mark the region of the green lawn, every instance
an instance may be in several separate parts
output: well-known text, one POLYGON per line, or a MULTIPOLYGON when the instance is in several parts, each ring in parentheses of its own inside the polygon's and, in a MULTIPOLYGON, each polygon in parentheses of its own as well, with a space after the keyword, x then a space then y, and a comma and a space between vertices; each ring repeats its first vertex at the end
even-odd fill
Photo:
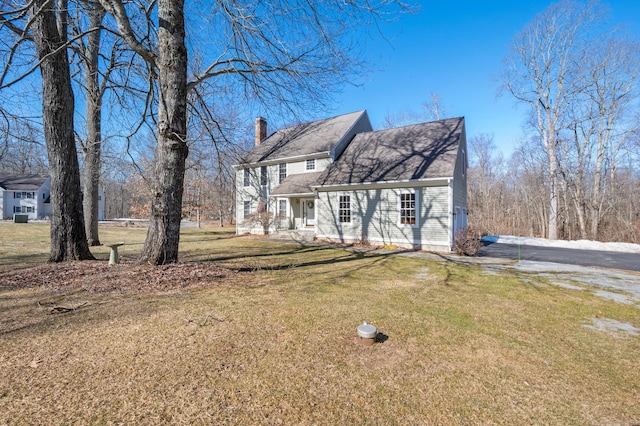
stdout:
POLYGON ((640 336, 599 332, 585 327, 596 317, 614 319, 640 327, 639 308, 598 298, 589 293, 553 286, 543 277, 510 270, 498 272, 474 265, 270 242, 257 238, 233 237, 233 229, 210 227, 184 229, 181 239, 181 269, 147 267, 143 275, 131 275, 146 230, 112 226, 100 228, 102 242, 126 241, 120 251, 125 264, 107 268, 108 248, 92 248, 99 261, 84 263, 100 273, 78 275, 75 265, 41 266, 48 254, 48 226, 0 224, 0 408, 0 424, 292 424, 353 425, 484 424, 625 425, 640 424, 640 336), (134 280, 161 281, 179 269, 178 283, 200 285, 163 291, 92 291, 97 280, 118 283, 134 280), (40 268, 55 268, 59 282, 21 288, 1 281, 40 268), (354 343, 356 326, 365 320, 377 326, 383 340, 368 348, 354 343), (212 264, 232 270, 217 280, 201 271, 212 264), (50 313, 55 304, 79 308, 66 313, 50 313))

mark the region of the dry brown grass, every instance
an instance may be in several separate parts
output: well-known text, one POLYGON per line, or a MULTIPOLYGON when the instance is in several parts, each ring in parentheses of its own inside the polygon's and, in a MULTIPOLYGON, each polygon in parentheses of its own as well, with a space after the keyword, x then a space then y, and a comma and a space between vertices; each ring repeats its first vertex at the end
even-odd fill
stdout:
MULTIPOLYGON (((639 336, 604 334, 584 327, 595 316, 610 318, 640 326, 638 308, 600 299, 591 295, 548 285, 536 275, 508 272, 489 275, 480 267, 322 248, 270 243, 258 239, 236 238, 215 228, 185 229, 182 239, 182 265, 166 269, 159 281, 174 283, 159 289, 134 282, 152 282, 157 269, 135 271, 131 264, 109 268, 97 262, 94 274, 87 270, 81 275, 75 265, 33 266, 28 261, 19 265, 25 276, 38 268, 54 268, 47 285, 5 285, 7 275, 16 278, 17 266, 0 274, 0 339, 0 424, 451 424, 635 424, 640 422, 639 336), (368 348, 354 344, 355 328, 363 319, 375 324, 387 339, 368 348), (79 307, 66 313, 51 313, 54 306, 79 307), (115 286, 96 287, 98 282, 121 283, 115 286), (189 276, 190 268, 203 272, 189 276)), ((129 229, 117 230, 109 237, 134 240, 129 229)), ((32 253, 31 259, 46 259, 46 253, 32 253)), ((105 264, 109 252, 96 252, 105 264)), ((7 243, 2 233, 0 247, 7 243)))

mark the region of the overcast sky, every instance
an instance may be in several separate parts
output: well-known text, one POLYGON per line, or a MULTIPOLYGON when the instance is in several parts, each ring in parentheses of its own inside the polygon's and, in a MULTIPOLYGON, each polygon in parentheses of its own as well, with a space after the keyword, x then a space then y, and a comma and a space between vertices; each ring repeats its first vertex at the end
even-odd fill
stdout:
MULTIPOLYGON (((515 107, 515 101, 506 94, 496 99, 498 83, 492 78, 500 72, 502 60, 514 35, 553 2, 536 0, 517 1, 509 0, 466 0, 450 1, 422 1, 422 11, 416 15, 403 17, 400 21, 383 26, 384 33, 391 38, 390 43, 381 40, 367 46, 367 56, 382 69, 366 76, 361 87, 347 87, 336 99, 334 106, 336 115, 366 108, 376 129, 381 128, 386 114, 409 110, 420 111, 430 92, 439 93, 448 116, 465 116, 468 136, 484 133, 494 134, 496 144, 506 155, 511 153, 515 142, 522 134, 521 128, 525 109, 515 107)), ((611 0, 604 3, 609 5, 615 23, 625 25, 640 38, 640 0, 611 0)))

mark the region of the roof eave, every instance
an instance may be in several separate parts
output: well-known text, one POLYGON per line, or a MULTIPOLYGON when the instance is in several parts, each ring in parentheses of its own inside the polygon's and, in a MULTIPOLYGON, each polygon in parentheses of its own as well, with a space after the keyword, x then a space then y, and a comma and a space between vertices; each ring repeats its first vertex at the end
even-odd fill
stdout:
POLYGON ((268 197, 271 198, 285 198, 309 196, 313 196, 316 194, 313 192, 303 192, 305 193, 300 193, 280 194, 269 194, 268 197))
POLYGON ((331 151, 322 151, 314 153, 297 156, 285 157, 276 159, 268 160, 264 160, 253 162, 247 162, 236 164, 232 166, 237 170, 242 169, 248 167, 252 167, 270 165, 274 165, 282 163, 287 163, 299 161, 303 161, 308 159, 312 159, 331 158, 331 151))
POLYGON ((453 178, 453 176, 444 176, 442 177, 404 180, 388 181, 367 182, 357 183, 333 184, 329 185, 312 185, 311 188, 315 190, 329 191, 330 190, 341 190, 346 188, 363 187, 395 187, 399 186, 406 187, 411 185, 416 186, 427 186, 437 184, 441 182, 443 185, 449 183, 453 178))

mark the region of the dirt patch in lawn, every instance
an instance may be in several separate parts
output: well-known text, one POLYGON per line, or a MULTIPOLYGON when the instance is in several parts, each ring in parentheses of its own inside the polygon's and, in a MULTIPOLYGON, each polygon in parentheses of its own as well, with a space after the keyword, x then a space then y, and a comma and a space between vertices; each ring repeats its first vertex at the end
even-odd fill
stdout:
POLYGON ((111 265, 103 261, 84 261, 80 262, 41 265, 29 268, 0 272, 0 288, 11 290, 31 288, 39 288, 44 290, 71 291, 82 289, 88 292, 95 293, 117 292, 123 294, 132 294, 144 292, 161 292, 200 288, 235 280, 239 273, 228 269, 205 263, 184 263, 172 264, 158 267, 149 265, 136 265, 132 263, 124 263, 116 265, 111 265))

